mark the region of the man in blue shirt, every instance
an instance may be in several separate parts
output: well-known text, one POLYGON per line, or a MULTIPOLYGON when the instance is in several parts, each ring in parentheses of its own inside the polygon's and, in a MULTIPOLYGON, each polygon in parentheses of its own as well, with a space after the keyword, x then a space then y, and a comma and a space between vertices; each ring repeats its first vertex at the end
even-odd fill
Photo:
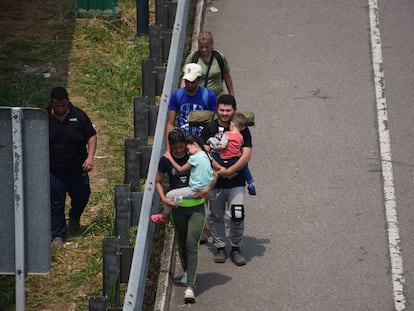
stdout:
MULTIPOLYGON (((188 116, 191 111, 200 110, 208 110, 215 111, 217 107, 216 98, 214 93, 204 87, 199 85, 201 74, 201 68, 200 64, 190 63, 185 66, 183 72, 184 72, 183 79, 185 82, 185 87, 179 89, 172 93, 169 103, 166 128, 166 137, 168 137, 168 134, 174 127, 177 118, 177 127, 182 129, 187 134, 195 134, 201 136, 202 126, 190 126, 188 122, 188 116)), ((167 150, 169 150, 168 141, 166 138, 167 145, 167 150)))

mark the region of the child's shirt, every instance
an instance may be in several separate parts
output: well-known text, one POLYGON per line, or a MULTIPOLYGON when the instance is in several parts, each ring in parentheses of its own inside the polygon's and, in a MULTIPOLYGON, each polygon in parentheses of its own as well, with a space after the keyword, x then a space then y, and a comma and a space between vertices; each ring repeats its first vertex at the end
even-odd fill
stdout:
POLYGON ((223 159, 230 159, 236 157, 240 157, 241 155, 241 147, 243 144, 243 137, 241 133, 239 133, 227 131, 223 135, 220 143, 225 146, 226 146, 220 153, 220 158, 223 159))
POLYGON ((193 189, 199 190, 207 188, 211 183, 213 179, 213 172, 210 159, 205 151, 201 151, 194 154, 195 155, 190 155, 188 162, 191 165, 190 174, 189 186, 193 189))

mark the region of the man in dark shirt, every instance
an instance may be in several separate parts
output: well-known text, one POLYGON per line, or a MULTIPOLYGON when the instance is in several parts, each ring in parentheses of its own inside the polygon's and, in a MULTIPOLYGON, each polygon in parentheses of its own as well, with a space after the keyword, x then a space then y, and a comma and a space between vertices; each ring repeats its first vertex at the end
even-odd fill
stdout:
POLYGON ((69 211, 69 222, 68 227, 69 231, 78 232, 80 229, 80 218, 88 202, 90 194, 90 188, 88 172, 92 170, 94 165, 94 159, 97 143, 97 139, 96 132, 89 118, 85 112, 71 104, 66 89, 62 87, 54 87, 51 92, 51 101, 48 108, 49 118, 50 177, 51 197, 51 220, 52 244, 61 247, 65 244, 67 229, 65 217, 65 206, 66 194, 68 193, 71 199, 71 207, 69 211))
MULTIPOLYGON (((210 232, 213 238, 213 242, 217 250, 214 260, 217 263, 224 263, 226 259, 226 238, 224 218, 227 204, 231 212, 230 233, 229 241, 232 247, 230 254, 232 261, 239 266, 246 265, 246 260, 239 250, 242 244, 244 228, 244 216, 245 180, 244 175, 241 171, 247 164, 250 159, 252 148, 252 143, 250 131, 247 127, 241 131, 243 138, 242 155, 236 163, 228 167, 220 167, 218 171, 219 177, 214 189, 210 191, 208 196, 210 208, 209 225, 210 223, 210 232)), ((210 137, 214 137, 219 134, 229 130, 230 121, 236 110, 236 102, 233 96, 229 95, 221 95, 218 100, 217 113, 218 119, 211 122, 204 126, 201 136, 206 145, 206 149, 209 149, 207 141, 210 137)))

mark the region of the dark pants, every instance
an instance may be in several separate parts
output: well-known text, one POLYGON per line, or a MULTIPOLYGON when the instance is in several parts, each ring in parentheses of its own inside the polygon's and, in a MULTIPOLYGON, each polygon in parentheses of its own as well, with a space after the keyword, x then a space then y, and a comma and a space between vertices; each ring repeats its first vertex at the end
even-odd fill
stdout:
POLYGON ((183 269, 187 272, 187 286, 191 286, 194 287, 196 282, 196 275, 198 264, 198 257, 199 245, 206 221, 205 207, 204 203, 193 207, 181 207, 172 209, 172 220, 178 240, 178 248, 183 269))
POLYGON ((70 175, 58 176, 50 175, 51 207, 51 226, 52 238, 58 237, 65 238, 66 236, 66 231, 65 208, 66 194, 68 193, 71 199, 71 207, 69 211, 69 216, 70 218, 79 220, 88 202, 90 194, 89 175, 85 173, 83 175, 69 176, 70 175))

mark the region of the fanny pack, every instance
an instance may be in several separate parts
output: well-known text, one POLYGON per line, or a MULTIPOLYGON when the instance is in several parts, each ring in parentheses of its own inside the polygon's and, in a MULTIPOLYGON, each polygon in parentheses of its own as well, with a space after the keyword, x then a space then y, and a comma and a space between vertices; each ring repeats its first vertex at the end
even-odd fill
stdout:
POLYGON ((180 207, 192 207, 200 205, 204 203, 205 202, 205 198, 196 199, 192 198, 183 198, 181 202, 179 204, 180 207))

